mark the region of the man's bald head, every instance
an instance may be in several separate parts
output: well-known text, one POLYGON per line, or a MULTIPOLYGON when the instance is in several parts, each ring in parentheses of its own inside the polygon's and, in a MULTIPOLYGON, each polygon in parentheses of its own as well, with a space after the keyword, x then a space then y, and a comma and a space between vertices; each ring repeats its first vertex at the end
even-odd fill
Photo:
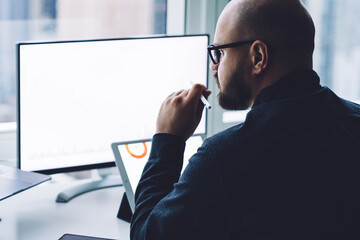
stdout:
POLYGON ((299 0, 232 0, 225 8, 219 18, 214 38, 214 48, 219 52, 215 52, 218 62, 212 62, 210 66, 216 72, 214 76, 220 90, 218 97, 220 105, 226 109, 236 110, 250 107, 261 90, 273 84, 282 77, 297 69, 312 69, 312 56, 314 48, 314 40, 315 30, 313 22, 306 9, 299 0), (229 43, 238 44, 232 47, 223 47, 229 43))
POLYGON ((241 40, 258 39, 263 41, 270 46, 270 51, 282 54, 290 55, 294 54, 299 58, 311 57, 314 49, 314 42, 315 28, 312 20, 309 14, 303 5, 299 0, 232 0, 227 7, 232 19, 234 39, 241 40))

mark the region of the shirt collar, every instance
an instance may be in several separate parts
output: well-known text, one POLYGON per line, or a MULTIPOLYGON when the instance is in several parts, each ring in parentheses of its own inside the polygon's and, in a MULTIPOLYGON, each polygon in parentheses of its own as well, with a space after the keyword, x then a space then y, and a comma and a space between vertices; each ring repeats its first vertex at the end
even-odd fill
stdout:
POLYGON ((286 75, 278 80, 277 82, 270 86, 263 89, 259 94, 255 100, 253 107, 257 107, 263 104, 276 100, 286 99, 287 98, 301 96, 307 93, 319 90, 321 89, 320 81, 319 77, 316 72, 310 69, 300 69, 302 70, 297 70, 291 73, 286 75))

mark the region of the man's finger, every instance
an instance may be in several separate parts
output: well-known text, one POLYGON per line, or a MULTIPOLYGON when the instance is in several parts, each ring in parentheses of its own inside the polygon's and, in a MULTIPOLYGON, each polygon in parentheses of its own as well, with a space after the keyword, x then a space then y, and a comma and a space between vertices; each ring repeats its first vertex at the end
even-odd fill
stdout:
POLYGON ((192 88, 191 88, 187 97, 188 97, 189 101, 193 102, 198 101, 199 101, 200 97, 201 97, 202 93, 206 88, 204 85, 198 84, 194 84, 192 88))
POLYGON ((209 90, 207 89, 202 92, 203 96, 207 99, 211 94, 212 92, 209 90))
POLYGON ((183 89, 178 91, 173 95, 176 96, 177 96, 181 94, 186 90, 183 89))

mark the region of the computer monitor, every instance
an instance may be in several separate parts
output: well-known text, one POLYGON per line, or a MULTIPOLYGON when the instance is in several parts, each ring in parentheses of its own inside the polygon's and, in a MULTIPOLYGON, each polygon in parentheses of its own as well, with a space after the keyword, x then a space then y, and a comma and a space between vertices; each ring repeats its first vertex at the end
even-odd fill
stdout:
MULTIPOLYGON (((171 92, 192 87, 190 82, 207 85, 208 67, 207 47, 208 43, 208 35, 193 35, 189 36, 170 36, 79 41, 44 42, 17 43, 18 59, 18 164, 21 169, 49 174, 115 166, 113 154, 110 147, 112 142, 131 141, 151 138, 155 131, 157 115, 162 102, 171 92)), ((206 135, 206 109, 201 121, 195 132, 198 135, 206 135)))

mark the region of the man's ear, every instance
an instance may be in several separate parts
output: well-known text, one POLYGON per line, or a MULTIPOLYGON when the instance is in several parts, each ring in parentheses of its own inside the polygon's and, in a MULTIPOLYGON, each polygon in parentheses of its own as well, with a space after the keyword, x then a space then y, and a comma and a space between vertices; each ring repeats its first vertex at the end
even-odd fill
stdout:
POLYGON ((266 69, 268 65, 269 58, 269 54, 267 45, 263 42, 260 40, 256 40, 252 45, 250 51, 251 55, 251 59, 253 67, 252 71, 253 75, 259 75, 263 73, 266 69))

